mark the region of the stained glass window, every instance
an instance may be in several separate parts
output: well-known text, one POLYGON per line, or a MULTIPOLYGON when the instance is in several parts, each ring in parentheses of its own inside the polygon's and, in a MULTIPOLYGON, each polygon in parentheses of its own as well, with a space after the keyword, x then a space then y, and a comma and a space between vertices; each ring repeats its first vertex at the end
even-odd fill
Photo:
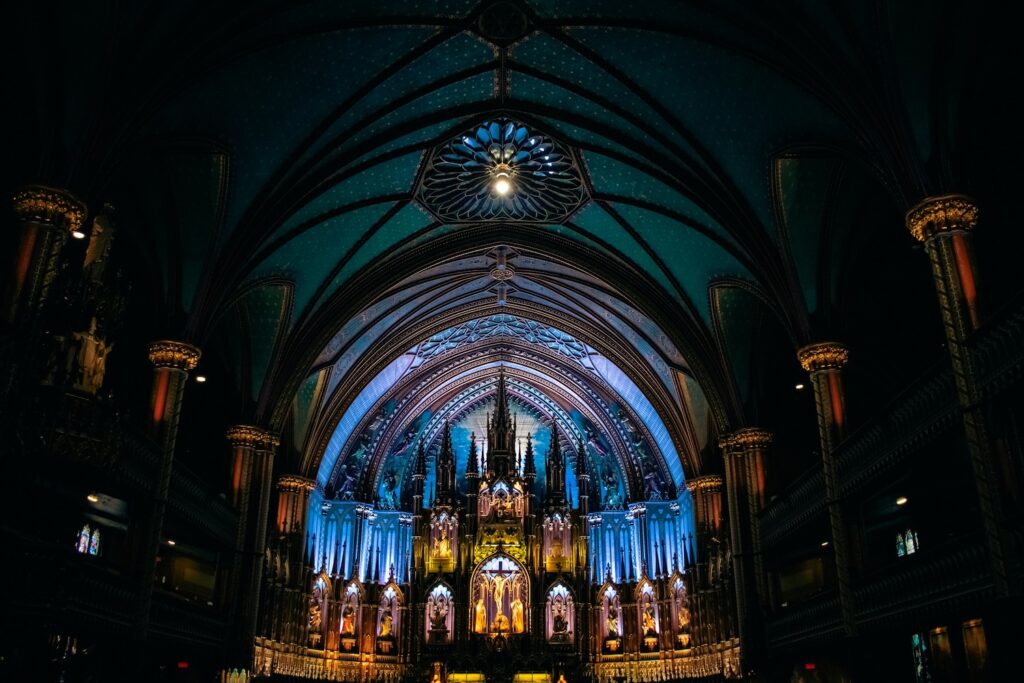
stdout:
POLYGON ((88 548, 88 554, 95 556, 99 554, 100 546, 100 531, 97 527, 92 533, 88 548))
POLYGON ((78 533, 76 544, 76 552, 83 554, 88 554, 91 537, 91 531, 90 526, 86 523, 78 533))
POLYGON ((917 532, 911 529, 901 532, 897 532, 896 547, 898 557, 903 557, 917 552, 920 547, 917 532))

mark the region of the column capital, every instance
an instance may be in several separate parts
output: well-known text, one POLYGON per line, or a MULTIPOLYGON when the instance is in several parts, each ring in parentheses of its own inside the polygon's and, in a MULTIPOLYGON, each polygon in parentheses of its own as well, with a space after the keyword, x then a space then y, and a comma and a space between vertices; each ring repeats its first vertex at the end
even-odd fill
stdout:
POLYGON ((973 199, 965 195, 949 194, 925 198, 907 212, 905 219, 908 230, 919 241, 923 242, 940 233, 955 231, 966 231, 974 229, 978 220, 978 207, 973 199))
POLYGON ((226 437, 231 446, 245 446, 254 448, 263 444, 273 437, 267 431, 255 426, 249 425, 235 425, 226 429, 226 437))
POLYGON ((724 435, 719 441, 719 446, 724 450, 746 451, 756 448, 763 448, 769 446, 773 441, 773 434, 769 431, 753 427, 749 427, 740 429, 729 434, 724 435))
POLYGON ((312 492, 317 486, 316 481, 295 475, 282 475, 278 478, 277 487, 280 492, 312 492))
POLYGON ((150 343, 148 350, 149 360, 157 367, 165 367, 189 371, 195 368, 201 356, 201 350, 188 343, 170 340, 161 340, 150 343))
POLYGON ((12 196, 12 203, 15 212, 21 220, 31 220, 66 228, 70 233, 81 229, 86 213, 86 205, 64 190, 38 185, 28 185, 18 189, 12 196))
POLYGON ((699 491, 702 492, 720 492, 722 487, 723 481, 721 475, 705 475, 687 480, 685 484, 690 493, 694 494, 699 491))
POLYGON ((816 343, 805 346, 797 351, 797 357, 804 370, 811 373, 821 370, 842 368, 849 361, 849 349, 841 343, 828 341, 816 343))

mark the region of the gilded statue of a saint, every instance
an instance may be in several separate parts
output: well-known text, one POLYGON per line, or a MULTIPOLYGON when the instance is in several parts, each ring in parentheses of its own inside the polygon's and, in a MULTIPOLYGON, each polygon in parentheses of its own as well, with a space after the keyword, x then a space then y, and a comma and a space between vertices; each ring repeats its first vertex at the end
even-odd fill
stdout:
POLYGON ((657 629, 653 609, 653 608, 649 605, 644 608, 642 621, 643 633, 646 635, 653 635, 657 633, 657 629))
POLYGON ((105 373, 106 358, 114 345, 108 345, 103 339, 96 335, 97 327, 97 318, 92 318, 89 330, 84 332, 76 332, 72 335, 78 343, 78 348, 75 357, 75 387, 94 394, 101 387, 105 373))
POLYGON ((486 611, 483 599, 479 597, 475 604, 474 611, 474 632, 479 633, 485 633, 487 629, 486 611))
POLYGON ((379 636, 382 637, 388 637, 392 635, 393 618, 390 611, 386 611, 381 620, 379 636))
POLYGON ((618 613, 616 607, 609 605, 606 624, 607 626, 608 637, 613 638, 619 638, 618 613))
POLYGON ((355 635, 355 611, 353 606, 351 603, 347 603, 343 609, 342 616, 341 633, 345 635, 355 635))
POLYGON ((524 610, 522 601, 517 597, 512 603, 512 629, 514 633, 524 633, 524 610))

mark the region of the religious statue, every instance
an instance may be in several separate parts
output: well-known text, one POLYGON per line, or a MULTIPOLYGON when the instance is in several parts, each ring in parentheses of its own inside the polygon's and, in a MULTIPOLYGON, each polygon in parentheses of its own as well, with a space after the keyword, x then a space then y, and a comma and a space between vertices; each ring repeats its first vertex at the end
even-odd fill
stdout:
POLYGON ((474 609, 474 632, 479 633, 485 633, 487 628, 486 621, 486 612, 483 599, 479 598, 476 602, 474 609))
POLYGON ((341 633, 344 635, 355 635, 355 610, 351 602, 347 602, 342 612, 342 616, 341 633))
POLYGON ((448 535, 447 525, 442 522, 440 529, 440 536, 435 540, 434 554, 438 556, 447 557, 451 555, 451 544, 448 535))
POLYGON ((618 611, 614 605, 609 605, 607 617, 607 630, 609 638, 619 638, 618 611))
POLYGON ((430 683, 442 683, 441 668, 441 663, 436 661, 433 665, 433 674, 430 683))
POLYGON ((690 614, 688 609, 684 606, 680 605, 678 613, 678 626, 680 630, 688 628, 690 621, 690 614))
POLYGON ((94 394, 102 386, 105 370, 106 357, 113 348, 112 344, 108 345, 104 340, 96 335, 97 327, 97 321, 95 317, 91 321, 89 330, 85 332, 76 332, 72 335, 78 343, 78 348, 74 359, 75 367, 74 387, 94 394))
POLYGON ((561 603, 557 603, 555 606, 555 612, 553 616, 552 624, 553 632, 557 634, 562 633, 566 633, 568 629, 568 624, 565 615, 565 606, 561 603))
POLYGON ((657 633, 657 629, 653 609, 651 605, 647 605, 644 609, 643 613, 642 626, 644 635, 653 635, 657 633))
POLYGON ((522 601, 517 597, 512 603, 512 629, 514 633, 524 633, 524 610, 522 601))
POLYGON ((309 634, 310 642, 314 647, 318 645, 322 637, 321 630, 321 608, 319 602, 314 599, 311 603, 309 609, 309 634))
POLYGON ((447 603, 442 599, 434 600, 433 609, 430 615, 431 629, 436 631, 447 630, 446 618, 447 616, 447 603))
POLYGON ((379 637, 390 637, 392 634, 392 630, 393 618, 390 610, 386 611, 381 620, 379 632, 379 637))

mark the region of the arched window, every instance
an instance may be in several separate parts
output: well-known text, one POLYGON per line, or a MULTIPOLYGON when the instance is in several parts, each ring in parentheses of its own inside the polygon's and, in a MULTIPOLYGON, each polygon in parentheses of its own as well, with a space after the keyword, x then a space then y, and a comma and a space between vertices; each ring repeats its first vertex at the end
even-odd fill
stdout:
POLYGON ((79 531, 76 537, 75 548, 78 553, 99 556, 101 549, 101 533, 99 528, 92 529, 89 524, 85 524, 79 531))
POLYGON ((87 524, 82 527, 78 533, 75 547, 77 552, 83 554, 87 554, 90 542, 91 542, 91 531, 90 526, 87 524))
POLYGON ((574 608, 572 595, 568 588, 561 584, 557 584, 549 591, 546 608, 546 631, 549 642, 556 644, 572 644, 575 629, 574 616, 574 608))
POLYGON ((452 592, 446 585, 438 583, 429 593, 427 599, 425 625, 427 642, 431 644, 446 643, 452 641, 454 617, 452 598, 452 592))

